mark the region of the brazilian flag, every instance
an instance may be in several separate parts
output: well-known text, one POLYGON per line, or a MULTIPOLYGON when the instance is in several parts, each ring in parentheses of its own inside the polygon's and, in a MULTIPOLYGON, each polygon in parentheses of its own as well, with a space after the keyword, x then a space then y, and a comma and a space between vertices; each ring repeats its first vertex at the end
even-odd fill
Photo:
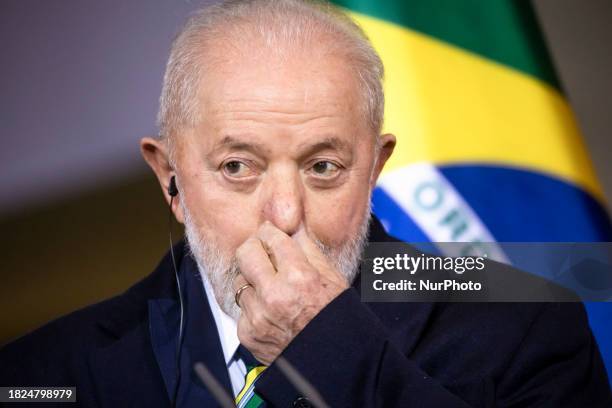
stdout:
MULTIPOLYGON (((397 135, 398 144, 380 179, 373 196, 373 210, 391 234, 409 242, 552 242, 581 242, 612 241, 612 227, 604 205, 604 198, 571 109, 555 74, 533 11, 528 1, 496 0, 337 0, 337 4, 347 10, 366 32, 384 62, 386 105, 384 131, 397 135)), ((612 303, 588 303, 587 307, 590 321, 608 369, 612 374, 612 303)), ((509 261, 500 248, 494 256, 509 261)))

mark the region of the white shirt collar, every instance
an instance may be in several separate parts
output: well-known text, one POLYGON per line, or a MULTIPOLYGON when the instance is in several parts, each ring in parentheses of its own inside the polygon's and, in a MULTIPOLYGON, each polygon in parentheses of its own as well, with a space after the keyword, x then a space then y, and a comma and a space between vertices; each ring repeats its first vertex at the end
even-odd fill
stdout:
POLYGON ((240 344, 237 333, 237 323, 219 307, 211 286, 206 276, 202 276, 204 287, 209 305, 213 315, 218 333, 222 347, 223 352, 226 365, 229 365, 240 344))

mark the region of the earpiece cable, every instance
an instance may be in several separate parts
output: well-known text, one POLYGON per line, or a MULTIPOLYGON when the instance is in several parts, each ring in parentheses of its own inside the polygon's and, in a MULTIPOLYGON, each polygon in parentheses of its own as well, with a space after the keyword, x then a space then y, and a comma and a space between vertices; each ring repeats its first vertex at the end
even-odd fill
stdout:
POLYGON ((172 401, 172 407, 176 408, 177 404, 178 394, 181 376, 180 364, 181 360, 181 353, 183 338, 184 312, 184 306, 179 275, 173 249, 172 226, 172 218, 173 214, 172 209, 174 195, 172 195, 170 200, 168 221, 170 253, 174 270, 180 306, 180 316, 178 336, 178 340, 176 348, 176 381, 175 383, 172 401))

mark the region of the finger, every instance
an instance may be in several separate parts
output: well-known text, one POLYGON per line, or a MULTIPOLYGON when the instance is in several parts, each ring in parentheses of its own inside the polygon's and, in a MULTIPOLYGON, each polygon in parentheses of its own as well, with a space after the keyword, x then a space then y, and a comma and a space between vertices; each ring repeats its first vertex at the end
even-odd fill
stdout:
POLYGON ((255 292, 254 286, 247 281, 241 274, 236 276, 233 282, 234 299, 237 305, 241 310, 241 314, 244 314, 244 311, 242 309, 243 304, 244 304, 242 300, 243 296, 247 291, 251 291, 255 292))
POLYGON ((287 338, 287 333, 280 327, 274 324, 273 320, 266 317, 265 311, 252 290, 248 295, 245 289, 245 300, 240 296, 240 302, 244 312, 241 315, 241 319, 246 319, 249 323, 250 333, 254 339, 258 341, 278 345, 286 344, 287 338))
POLYGON ((235 299, 237 302, 237 304, 241 310, 243 315, 248 313, 249 308, 257 307, 256 293, 255 289, 251 284, 247 282, 240 285, 236 290, 236 294, 235 299), (244 287, 239 293, 237 291, 244 287), (248 286, 244 286, 248 284, 248 286))
MULTIPOLYGON (((275 318, 273 312, 267 308, 265 298, 264 299, 265 294, 261 294, 256 291, 254 287, 247 287, 240 292, 237 303, 242 312, 241 315, 245 316, 255 324, 258 324, 259 317, 263 317, 269 325, 273 326, 280 331, 277 335, 285 331, 282 326, 283 321, 279 318, 275 318), (265 310, 265 314, 261 312, 265 310)), ((235 280, 235 292, 248 283, 240 274, 235 280)))
POLYGON ((322 275, 332 280, 336 281, 340 279, 345 282, 344 276, 340 272, 335 269, 335 267, 326 255, 322 251, 312 238, 307 233, 303 227, 295 233, 292 238, 298 243, 311 265, 322 275))
POLYGON ((264 248, 268 254, 271 261, 277 271, 288 271, 290 267, 306 263, 308 261, 305 255, 297 243, 288 235, 269 222, 265 222, 258 230, 256 235, 262 243, 264 248))
POLYGON ((244 280, 254 286, 258 292, 265 289, 274 277, 276 272, 272 263, 260 240, 256 238, 252 237, 244 242, 236 251, 236 260, 242 276, 244 280))
MULTIPOLYGON (((241 288, 245 287, 236 298, 238 300, 237 304, 241 309, 243 313, 241 314, 252 316, 251 310, 259 308, 265 308, 265 299, 260 296, 252 285, 246 281, 242 275, 238 275, 234 281, 234 293, 237 293, 241 288), (243 294, 248 299, 243 302, 243 294), (254 293, 255 300, 251 299, 254 293), (245 293, 248 291, 252 292, 251 294, 245 293), (248 288, 244 286, 248 284, 248 288)), ((277 327, 281 328, 281 326, 275 322, 274 318, 268 318, 269 323, 277 327)))
POLYGON ((270 364, 282 350, 280 347, 269 342, 256 340, 255 331, 249 320, 245 318, 241 318, 238 323, 237 332, 240 343, 248 349, 258 361, 266 365, 270 364))
POLYGON ((310 263, 317 269, 328 268, 331 266, 329 260, 319 247, 308 235, 305 229, 301 227, 292 237, 298 244, 301 248, 310 263))
POLYGON ((232 287, 235 294, 243 285, 250 284, 242 275, 243 274, 238 274, 235 278, 232 283, 232 287))

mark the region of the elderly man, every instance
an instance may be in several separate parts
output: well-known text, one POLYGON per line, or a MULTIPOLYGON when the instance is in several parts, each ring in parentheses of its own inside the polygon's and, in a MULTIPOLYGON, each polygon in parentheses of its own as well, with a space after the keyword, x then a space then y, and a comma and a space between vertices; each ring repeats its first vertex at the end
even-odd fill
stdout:
POLYGON ((378 406, 461 407, 516 406, 593 407, 611 404, 606 375, 580 304, 495 304, 361 303, 358 290, 359 261, 366 243, 394 241, 370 214, 370 193, 396 142, 393 134, 380 135, 383 113, 382 62, 355 23, 328 6, 293 0, 231 1, 202 10, 189 21, 175 41, 168 61, 160 103, 159 122, 161 137, 141 140, 142 154, 155 173, 176 219, 185 225, 187 239, 166 256, 153 274, 120 296, 58 320, 6 347, 0 356, 1 385, 77 386, 77 400, 85 406, 214 406, 218 401, 193 371, 194 364, 201 361, 239 406, 309 406, 322 400, 332 407, 378 406), (316 392, 307 396, 286 373, 281 362, 288 362, 316 392))

